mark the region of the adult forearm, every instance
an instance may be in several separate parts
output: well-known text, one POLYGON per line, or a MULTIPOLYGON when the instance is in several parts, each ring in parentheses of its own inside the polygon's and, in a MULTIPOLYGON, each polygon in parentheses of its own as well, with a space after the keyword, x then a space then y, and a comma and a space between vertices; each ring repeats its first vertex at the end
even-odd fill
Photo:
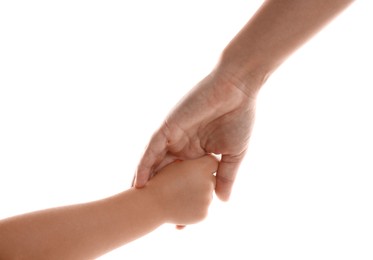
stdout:
POLYGON ((109 198, 92 202, 40 211, 18 216, 4 220, 0 222, 0 259, 92 259, 142 236, 150 232, 162 224, 162 220, 155 213, 153 200, 146 193, 145 189, 139 191, 132 189, 109 198))
POLYGON ((260 87, 271 73, 287 58, 314 35, 319 31, 330 21, 349 5, 353 0, 275 0, 266 0, 255 14, 229 44, 225 49, 222 55, 220 67, 225 73, 229 73, 231 77, 247 87, 260 87))

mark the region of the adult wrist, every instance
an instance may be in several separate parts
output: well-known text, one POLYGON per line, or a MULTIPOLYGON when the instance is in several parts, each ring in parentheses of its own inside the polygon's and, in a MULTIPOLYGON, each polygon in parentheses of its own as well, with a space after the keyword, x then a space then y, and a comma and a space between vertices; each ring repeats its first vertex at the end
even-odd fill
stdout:
POLYGON ((270 75, 272 70, 260 62, 258 59, 246 57, 247 58, 237 55, 229 49, 223 50, 223 52, 214 71, 227 79, 241 89, 250 96, 255 96, 264 84, 270 75))

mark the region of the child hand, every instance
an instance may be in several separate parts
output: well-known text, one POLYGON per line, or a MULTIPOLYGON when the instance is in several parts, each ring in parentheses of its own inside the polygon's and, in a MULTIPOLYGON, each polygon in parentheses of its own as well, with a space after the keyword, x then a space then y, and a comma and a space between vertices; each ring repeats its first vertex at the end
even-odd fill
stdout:
POLYGON ((202 220, 207 216, 209 206, 213 197, 213 192, 215 188, 215 176, 212 174, 217 171, 218 161, 215 157, 208 155, 198 159, 174 162, 168 165, 158 172, 158 174, 147 183, 147 189, 152 191, 158 202, 163 215, 166 222, 180 225, 193 224, 202 220))

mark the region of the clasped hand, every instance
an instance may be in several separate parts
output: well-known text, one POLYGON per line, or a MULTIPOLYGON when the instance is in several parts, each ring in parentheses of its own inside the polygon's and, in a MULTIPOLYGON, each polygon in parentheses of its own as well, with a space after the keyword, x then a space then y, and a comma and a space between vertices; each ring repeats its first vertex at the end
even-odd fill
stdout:
POLYGON ((194 159, 212 153, 221 156, 216 177, 216 194, 223 202, 229 199, 234 181, 240 165, 246 153, 254 121, 255 109, 255 93, 249 93, 241 86, 231 78, 220 73, 213 71, 186 94, 173 109, 166 118, 160 127, 153 135, 139 163, 134 183, 135 187, 141 188, 159 169, 176 160, 194 159))

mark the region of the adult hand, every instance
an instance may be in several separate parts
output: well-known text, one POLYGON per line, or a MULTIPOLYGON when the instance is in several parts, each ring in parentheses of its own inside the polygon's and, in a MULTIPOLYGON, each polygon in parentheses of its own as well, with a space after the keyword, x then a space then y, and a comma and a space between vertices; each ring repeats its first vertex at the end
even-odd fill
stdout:
POLYGON ((256 91, 249 91, 237 81, 225 74, 214 71, 197 84, 175 107, 152 137, 139 164, 134 182, 136 187, 143 187, 150 177, 155 174, 157 170, 178 159, 194 159, 210 153, 219 154, 221 158, 216 176, 216 194, 222 200, 228 201, 236 174, 247 150, 250 136, 254 120, 256 91))
POLYGON ((285 1, 267 0, 262 5, 242 29, 231 41, 223 51, 218 68, 200 82, 180 101, 153 136, 138 166, 135 183, 136 187, 142 187, 157 170, 176 159, 189 159, 196 158, 209 153, 222 154, 217 173, 216 193, 221 200, 228 200, 237 171, 247 149, 254 119, 255 99, 257 92, 271 74, 293 53, 333 18, 353 2, 352 0, 330 1, 319 0, 305 1, 289 0, 285 1))

